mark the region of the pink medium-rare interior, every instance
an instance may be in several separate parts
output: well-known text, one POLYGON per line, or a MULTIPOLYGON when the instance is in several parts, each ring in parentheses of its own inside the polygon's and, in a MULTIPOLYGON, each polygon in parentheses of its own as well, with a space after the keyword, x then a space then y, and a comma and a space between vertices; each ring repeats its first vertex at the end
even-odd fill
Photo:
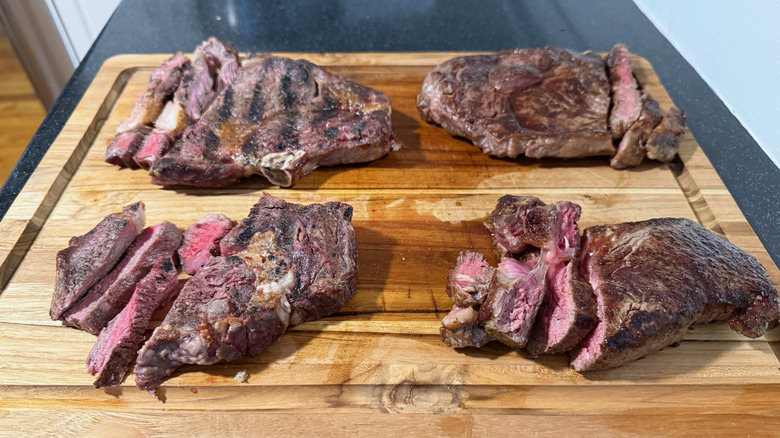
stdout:
POLYGON ((577 348, 571 352, 571 360, 570 364, 574 370, 579 371, 587 369, 600 355, 605 334, 606 328, 604 323, 605 317, 605 310, 603 298, 600 292, 601 288, 601 278, 596 275, 590 275, 594 270, 592 265, 597 262, 593 256, 606 241, 606 237, 602 236, 599 240, 591 242, 587 233, 582 242, 582 246, 583 256, 580 263, 580 273, 586 281, 590 283, 596 296, 597 304, 597 315, 598 321, 595 328, 589 333, 577 348))

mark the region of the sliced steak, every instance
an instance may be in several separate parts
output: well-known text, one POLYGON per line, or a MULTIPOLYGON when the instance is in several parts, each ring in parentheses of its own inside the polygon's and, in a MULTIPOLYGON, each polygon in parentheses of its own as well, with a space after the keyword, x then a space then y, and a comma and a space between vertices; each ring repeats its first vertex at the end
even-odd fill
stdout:
POLYGON ((187 282, 165 319, 139 353, 136 370, 136 383, 139 388, 153 390, 181 364, 211 364, 221 361, 231 361, 245 355, 253 356, 262 352, 290 326, 326 315, 339 310, 354 294, 357 269, 357 245, 351 221, 352 207, 341 203, 298 205, 264 194, 249 216, 228 235, 234 243, 230 248, 236 250, 213 258, 187 282))
POLYGON ((160 258, 171 257, 180 245, 182 236, 178 228, 172 223, 165 221, 159 224, 149 227, 142 232, 131 245, 123 259, 115 266, 113 270, 96 285, 74 306, 69 310, 64 319, 67 324, 95 334, 99 333, 101 329, 123 309, 130 299, 137 283, 148 274, 155 262, 160 258))
POLYGON ((456 266, 449 272, 446 292, 456 306, 461 307, 469 307, 483 303, 487 295, 489 286, 492 280, 494 268, 490 266, 483 255, 478 253, 466 251, 461 251, 458 256, 456 266))
POLYGON ((609 125, 612 135, 612 139, 619 140, 639 118, 643 105, 643 100, 640 95, 639 87, 633 75, 631 64, 631 55, 625 44, 619 43, 614 46, 606 57, 606 61, 612 93, 612 108, 609 115, 609 125))
POLYGON ((174 298, 178 284, 177 271, 172 258, 168 257, 157 260, 148 274, 137 283, 132 296, 127 305, 101 332, 87 359, 87 372, 97 376, 94 384, 95 388, 117 385, 121 383, 131 364, 135 359, 139 348, 143 342, 145 333, 154 312, 174 298))
POLYGON ((527 343, 531 329, 546 292, 544 272, 542 265, 539 261, 539 253, 531 249, 522 262, 511 258, 504 258, 499 264, 494 274, 485 302, 481 307, 479 313, 479 321, 484 327, 486 332, 497 340, 511 347, 518 349, 523 348, 527 343))
POLYGON ((230 42, 224 43, 214 37, 210 37, 195 49, 195 59, 204 58, 208 64, 209 68, 213 70, 218 70, 216 82, 216 89, 217 93, 222 92, 232 81, 235 77, 239 69, 239 57, 237 52, 230 42))
POLYGON ((603 60, 597 55, 589 52, 579 53, 548 46, 540 48, 518 49, 486 55, 458 57, 440 64, 426 76, 418 97, 418 108, 423 119, 440 125, 453 135, 465 137, 491 156, 515 158, 521 154, 534 158, 549 157, 569 158, 599 155, 612 155, 614 151, 607 123, 610 103, 610 87, 603 60))
POLYGON ((647 93, 643 91, 640 94, 642 102, 642 111, 637 121, 632 124, 621 140, 616 153, 610 162, 610 166, 616 169, 623 169, 627 167, 639 165, 645 156, 646 152, 646 143, 652 131, 662 120, 662 115, 658 103, 647 93))
POLYGON ((84 235, 71 238, 68 247, 58 252, 56 259, 56 281, 50 311, 51 319, 57 320, 87 293, 89 289, 108 274, 143 228, 145 220, 145 209, 142 201, 125 207, 121 212, 107 216, 94 228, 84 235))
POLYGON ((111 164, 122 167, 134 168, 138 168, 134 157, 146 140, 147 136, 152 132, 152 128, 148 126, 142 125, 117 134, 107 149, 105 155, 105 161, 111 164))
POLYGON ((471 306, 465 307, 459 307, 455 304, 452 309, 442 321, 442 326, 440 329, 440 334, 443 342, 447 345, 454 348, 460 348, 473 347, 480 348, 486 344, 494 340, 484 329, 478 320, 478 310, 471 306))
POLYGON ((181 103, 175 100, 167 102, 162 112, 155 122, 154 130, 146 134, 140 147, 134 152, 133 161, 140 167, 148 170, 157 158, 161 156, 169 150, 175 140, 184 130, 188 123, 188 118, 181 103))
POLYGON ((673 105, 668 111, 659 125, 654 128, 646 144, 647 152, 647 157, 656 160, 663 162, 670 162, 677 153, 681 140, 685 133, 686 119, 684 112, 673 105))
POLYGON ((531 196, 519 196, 505 195, 499 199, 496 207, 483 223, 493 236, 494 248, 497 260, 523 252, 529 244, 540 248, 546 242, 550 240, 551 227, 548 221, 550 217, 543 208, 545 204, 538 198, 531 196))
POLYGON ((301 177, 319 166, 363 162, 377 159, 398 147, 390 120, 390 99, 384 94, 334 75, 306 61, 270 56, 254 58, 240 69, 233 80, 207 109, 199 122, 190 127, 167 154, 155 162, 150 171, 156 184, 166 185, 227 186, 251 174, 261 174, 274 184, 291 187, 301 177))
POLYGON ((770 324, 780 318, 780 300, 763 267, 752 256, 688 219, 663 218, 645 221, 587 228, 584 233, 582 271, 596 292, 599 323, 573 354, 571 364, 577 372, 615 367, 644 356, 680 340, 692 325, 717 320, 728 320, 732 329, 751 338, 761 336, 770 324))
POLYGON ((178 250, 178 254, 181 261, 184 272, 190 275, 194 275, 198 270, 208 263, 211 257, 221 255, 219 243, 224 236, 235 226, 235 222, 226 216, 221 214, 209 214, 204 217, 189 227, 184 235, 184 241, 178 250))

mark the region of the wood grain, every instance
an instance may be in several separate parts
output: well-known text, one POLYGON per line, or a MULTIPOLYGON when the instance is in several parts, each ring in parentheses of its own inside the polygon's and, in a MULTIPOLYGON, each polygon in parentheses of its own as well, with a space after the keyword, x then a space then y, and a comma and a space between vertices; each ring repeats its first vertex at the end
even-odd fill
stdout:
MULTIPOLYGON (((696 435, 771 434, 778 424, 780 378, 777 331, 756 340, 746 339, 719 323, 697 327, 679 344, 615 370, 578 374, 569 369, 564 355, 534 359, 497 343, 481 349, 452 350, 439 341, 438 328, 451 303, 443 290, 446 276, 461 249, 485 252, 492 263, 490 237, 481 223, 502 194, 532 194, 548 202, 571 200, 583 206, 582 226, 668 216, 694 219, 755 255, 766 267, 776 285, 780 280, 778 272, 691 134, 685 136, 678 161, 667 166, 649 162, 628 171, 614 171, 605 158, 574 160, 504 160, 487 157, 474 146, 420 120, 414 103, 425 72, 455 53, 394 54, 295 54, 388 94, 393 101, 393 122, 403 148, 373 163, 315 170, 292 189, 279 189, 256 176, 226 190, 166 189, 150 185, 146 172, 118 169, 103 162, 103 153, 116 128, 146 84, 149 74, 167 55, 122 55, 106 62, 66 126, 0 225, 0 258, 4 288, 0 300, 0 423, 1 429, 70 436, 117 434, 130 436, 242 434, 250 433, 329 436, 387 430, 393 435, 516 435, 519 430, 542 434, 696 435), (183 229, 207 213, 221 212, 239 220, 264 191, 300 204, 338 199, 354 205, 354 222, 360 249, 358 287, 355 297, 336 315, 294 328, 260 356, 208 367, 184 366, 164 384, 161 401, 135 389, 132 375, 121 387, 99 391, 91 388, 93 378, 84 372, 86 356, 95 337, 50 321, 47 313, 54 281, 54 255, 71 236, 85 233, 107 214, 140 199, 146 203, 149 224, 169 219, 183 229), (249 381, 241 384, 232 378, 241 370, 249 371, 249 381)), ((635 58, 638 79, 666 109, 672 103, 646 60, 635 58)), ((165 315, 157 312, 153 326, 165 315)))

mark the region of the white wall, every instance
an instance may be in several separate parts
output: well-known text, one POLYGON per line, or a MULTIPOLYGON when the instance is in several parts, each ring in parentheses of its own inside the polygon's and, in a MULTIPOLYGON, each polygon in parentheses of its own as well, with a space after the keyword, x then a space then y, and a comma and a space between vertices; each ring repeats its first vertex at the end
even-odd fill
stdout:
POLYGON ((57 23, 59 32, 68 49, 72 64, 76 67, 84 57, 115 9, 119 5, 119 0, 45 0, 57 23))
POLYGON ((780 2, 768 0, 743 1, 727 0, 634 0, 638 7, 698 72, 779 168, 780 166, 780 2))

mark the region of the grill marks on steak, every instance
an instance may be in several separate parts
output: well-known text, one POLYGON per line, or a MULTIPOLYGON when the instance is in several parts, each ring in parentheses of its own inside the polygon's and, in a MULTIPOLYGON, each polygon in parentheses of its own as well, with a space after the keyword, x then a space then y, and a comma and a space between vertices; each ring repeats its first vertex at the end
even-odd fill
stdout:
POLYGON ((97 376, 93 385, 97 388, 120 384, 144 340, 144 335, 154 312, 172 299, 176 292, 178 283, 177 270, 172 258, 166 257, 157 260, 149 273, 138 282, 130 300, 124 308, 101 332, 87 359, 87 372, 97 376))
MULTIPOLYGON (((178 88, 159 99, 150 97, 157 88, 154 73, 147 91, 136 106, 143 109, 132 113, 107 151, 106 161, 119 166, 142 167, 150 171, 153 183, 164 185, 189 185, 209 187, 227 186, 253 174, 263 175, 274 184, 290 186, 317 167, 371 161, 399 148, 390 119, 390 100, 385 94, 334 75, 309 62, 265 55, 253 55, 241 62, 234 48, 212 37, 198 47, 192 62, 178 55, 183 61, 177 67, 178 88), (132 127, 137 134, 122 134, 132 127)), ((168 71, 165 65, 157 71, 168 71)))
POLYGON ((594 227, 585 230, 583 249, 586 254, 581 267, 597 294, 599 324, 572 356, 572 367, 578 371, 611 368, 642 357, 680 340, 691 325, 718 320, 728 320, 732 329, 751 338, 761 336, 770 323, 780 318, 780 301, 763 268, 752 256, 688 219, 661 218, 640 222, 594 227))
POLYGON ((261 174, 274 184, 289 186, 318 166, 354 163, 375 160, 398 147, 390 122, 390 101, 386 95, 329 73, 310 62, 271 56, 257 57, 240 69, 233 80, 215 100, 203 117, 151 170, 155 183, 166 185, 227 186, 251 174, 261 174))
MULTIPOLYGON (((418 109, 423 119, 440 125, 453 135, 465 137, 489 155, 514 158, 522 154, 534 158, 548 157, 569 158, 602 155, 615 156, 611 164, 615 169, 638 165, 645 156, 645 145, 652 130, 661 122, 660 110, 650 96, 642 93, 632 72, 630 54, 624 44, 616 44, 604 60, 591 52, 577 53, 553 47, 518 49, 493 54, 458 57, 442 63, 427 75, 418 96, 418 109), (617 150, 611 141, 622 139, 617 150)), ((679 148, 679 137, 666 135, 666 153, 652 153, 648 156, 668 163, 679 148)))
POLYGON ((298 205, 264 194, 245 219, 222 240, 222 256, 214 257, 186 283, 165 319, 139 353, 136 370, 136 384, 143 389, 154 389, 181 364, 206 364, 234 360, 245 355, 253 356, 262 352, 290 326, 325 316, 338 310, 351 298, 355 291, 357 245, 351 223, 352 207, 341 203, 298 205))
POLYGON ((71 238, 68 248, 58 251, 56 261, 56 281, 50 311, 50 315, 53 320, 59 319, 80 299, 111 270, 144 227, 145 217, 145 207, 141 201, 125 207, 121 212, 107 216, 94 228, 84 235, 71 238))
POLYGON ((172 223, 165 221, 157 225, 149 227, 142 232, 130 246, 122 260, 115 266, 113 270, 98 283, 77 303, 65 315, 64 320, 66 324, 73 326, 97 335, 103 327, 123 309, 132 296, 136 284, 149 273, 157 259, 171 257, 180 246, 182 235, 178 228, 172 223))
POLYGON ((455 58, 438 66, 425 77, 418 99, 418 108, 423 119, 442 125, 450 133, 467 138, 487 153, 494 156, 514 158, 521 154, 536 158, 548 156, 566 158, 595 155, 611 155, 614 151, 607 126, 607 115, 610 103, 609 86, 602 60, 592 53, 576 53, 550 46, 541 48, 519 49, 491 54, 455 58))

